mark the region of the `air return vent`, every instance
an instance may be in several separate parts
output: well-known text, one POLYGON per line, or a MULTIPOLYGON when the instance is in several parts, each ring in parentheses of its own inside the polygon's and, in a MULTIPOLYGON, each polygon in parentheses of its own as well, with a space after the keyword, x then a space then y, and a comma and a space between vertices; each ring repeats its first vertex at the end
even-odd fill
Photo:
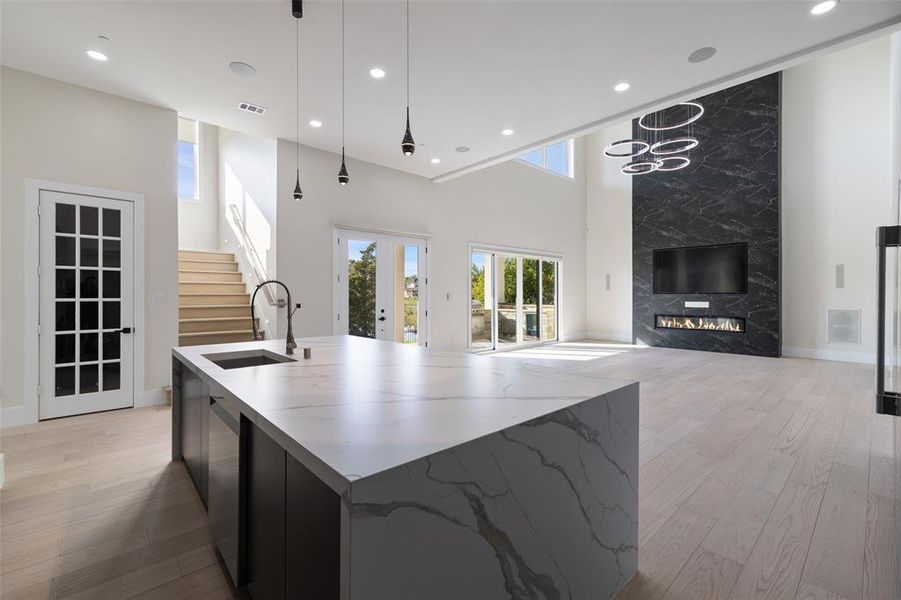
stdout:
POLYGON ((256 114, 264 114, 267 109, 261 106, 241 101, 238 105, 239 110, 245 111, 256 114))
POLYGON ((829 309, 827 315, 827 321, 828 343, 860 344, 860 319, 861 313, 860 309, 852 310, 837 310, 829 309))

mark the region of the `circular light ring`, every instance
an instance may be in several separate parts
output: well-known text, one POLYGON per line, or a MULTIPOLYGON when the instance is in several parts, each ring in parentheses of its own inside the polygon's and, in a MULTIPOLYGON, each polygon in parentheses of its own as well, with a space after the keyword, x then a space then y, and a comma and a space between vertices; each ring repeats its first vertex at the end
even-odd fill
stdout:
POLYGON ((655 171, 659 169, 662 161, 660 160, 638 159, 640 160, 634 160, 624 164, 621 169, 621 173, 633 176, 647 174, 655 171))
POLYGON ((650 131, 665 131, 684 127, 698 120, 704 113, 704 109, 702 105, 696 102, 684 102, 677 105, 678 106, 685 106, 690 108, 696 110, 696 113, 690 116, 682 122, 676 124, 659 126, 653 126, 645 124, 645 119, 650 116, 651 113, 642 116, 639 120, 639 126, 644 129, 650 131))
POLYGON ((607 145, 604 150, 604 154, 608 157, 615 158, 633 158, 641 155, 647 152, 651 147, 648 143, 643 140, 637 139, 627 139, 613 142, 607 145), (615 149, 621 146, 629 146, 633 147, 637 146, 640 148, 636 151, 622 152, 614 152, 615 149))
POLYGON ((650 152, 655 155, 662 156, 677 154, 688 151, 698 146, 699 142, 696 138, 688 137, 678 137, 673 139, 662 140, 655 143, 650 147, 650 152))
POLYGON ((660 165, 656 170, 663 172, 668 172, 680 170, 687 167, 691 162, 689 158, 682 156, 666 156, 657 160, 660 165), (675 164, 667 164, 671 162, 675 162, 675 164))

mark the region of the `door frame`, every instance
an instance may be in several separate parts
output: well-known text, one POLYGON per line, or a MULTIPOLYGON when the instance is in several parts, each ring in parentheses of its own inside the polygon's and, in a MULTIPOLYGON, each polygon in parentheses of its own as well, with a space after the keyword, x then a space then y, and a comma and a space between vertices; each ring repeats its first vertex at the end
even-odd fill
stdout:
POLYGON ((144 308, 145 276, 144 239, 144 194, 82 185, 26 178, 24 200, 24 281, 23 350, 26 357, 33 356, 39 357, 37 361, 26 360, 23 384, 24 423, 35 423, 39 421, 39 394, 41 357, 39 348, 40 288, 39 272, 40 262, 40 221, 39 216, 40 192, 46 191, 105 198, 133 203, 134 221, 134 358, 133 379, 134 407, 143 405, 145 365, 145 319, 144 308))
POLYGON ((430 250, 432 234, 402 231, 370 226, 338 222, 333 222, 332 227, 332 267, 331 288, 330 292, 332 297, 332 335, 340 335, 340 327, 337 316, 342 310, 342 298, 336 291, 339 282, 338 278, 343 271, 339 264, 336 252, 339 242, 339 237, 346 237, 348 233, 360 233, 373 235, 413 239, 422 241, 425 249, 425 254, 423 263, 425 267, 425 282, 420 284, 420 301, 424 307, 423 314, 425 328, 421 346, 429 347, 431 332, 430 320, 431 316, 431 300, 429 276, 431 268, 431 254, 430 250))

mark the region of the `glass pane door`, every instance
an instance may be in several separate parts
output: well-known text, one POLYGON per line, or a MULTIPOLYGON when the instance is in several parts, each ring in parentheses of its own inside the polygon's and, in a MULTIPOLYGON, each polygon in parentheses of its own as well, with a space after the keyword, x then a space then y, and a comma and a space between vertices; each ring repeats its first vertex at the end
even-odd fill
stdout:
POLYGON ((490 350, 494 348, 493 330, 494 308, 493 293, 494 289, 493 276, 493 267, 494 255, 490 253, 478 252, 472 252, 470 270, 471 287, 470 328, 470 345, 473 350, 490 350))
POLYGON ((128 202, 52 192, 41 192, 41 279, 40 334, 41 374, 40 417, 49 418, 119 408, 133 405, 133 346, 131 333, 133 302, 132 204, 128 202))
POLYGON ((485 250, 475 250, 471 252, 470 269, 471 282, 470 297, 470 348, 474 351, 482 351, 513 347, 519 344, 559 340, 559 264, 558 260, 485 250))
POLYGON ((427 341, 427 246, 425 240, 406 238, 391 235, 349 231, 336 229, 336 310, 334 328, 336 333, 403 343, 425 345, 427 341))
POLYGON ((347 287, 348 291, 347 310, 347 331, 349 335, 371 338, 376 338, 376 303, 377 281, 377 241, 371 240, 349 239, 347 243, 347 287))

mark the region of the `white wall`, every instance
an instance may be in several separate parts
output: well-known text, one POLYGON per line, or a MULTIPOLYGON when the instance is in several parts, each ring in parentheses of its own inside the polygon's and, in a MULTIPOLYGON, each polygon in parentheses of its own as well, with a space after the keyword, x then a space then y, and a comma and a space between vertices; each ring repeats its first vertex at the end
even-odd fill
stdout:
MULTIPOLYGON (((276 193, 276 142, 221 128, 219 132, 218 172, 219 180, 219 248, 235 254, 248 288, 248 293, 252 293, 259 281, 255 276, 254 266, 264 280, 276 277, 277 198, 276 193), (246 244, 230 208, 231 204, 236 206, 259 261, 255 259, 250 244, 246 244)), ((276 334, 275 324, 276 310, 267 303, 265 293, 261 290, 256 305, 261 327, 270 338, 276 334)), ((278 287, 270 286, 274 298, 276 293, 283 297, 278 287)))
POLYGON ((632 188, 631 177, 621 174, 620 168, 625 159, 613 159, 603 156, 603 149, 609 142, 631 138, 631 121, 625 121, 586 136, 587 168, 587 257, 587 328, 589 336, 595 339, 628 342, 632 341, 632 188), (609 275, 609 290, 607 285, 609 275))
POLYGON ((890 208, 892 201, 890 107, 890 38, 884 37, 847 50, 819 58, 784 72, 782 94, 782 284, 783 348, 785 355, 869 362, 875 354, 876 280, 875 229, 893 223, 890 208), (861 344, 827 344, 827 309, 862 309, 861 344), (836 264, 845 264, 845 289, 835 288, 834 273, 836 264))
MULTIPOLYGON (((584 143, 576 143, 576 179, 572 180, 549 174, 516 162, 509 162, 438 185, 426 179, 355 160, 347 161, 352 182, 344 189, 335 182, 341 159, 334 154, 303 147, 301 153, 303 200, 298 204, 290 196, 295 180, 295 144, 280 140, 278 146, 278 273, 304 307, 295 315, 295 329, 299 335, 324 335, 332 332, 332 225, 336 220, 368 226, 431 234, 429 283, 431 289, 430 346, 440 348, 465 349, 468 339, 470 242, 527 248, 563 254, 562 336, 571 338, 585 335, 585 215, 584 143)), ((284 312, 278 319, 283 332, 284 312)))
POLYGON ((218 127, 198 121, 200 194, 197 202, 178 200, 178 215, 179 229, 178 233, 179 249, 215 250, 219 249, 219 150, 218 127))
MULTIPOLYGON (((169 383, 171 367, 170 349, 177 341, 177 305, 176 112, 3 67, 0 71, 2 82, 2 193, 2 353, 3 409, 21 406, 26 393, 33 396, 35 390, 24 390, 23 373, 26 361, 36 361, 36 356, 23 356, 24 325, 24 179, 33 178, 141 193, 145 196, 146 279, 145 284, 145 381, 137 383, 136 390, 150 390, 158 398, 158 388, 169 383), (149 301, 152 294, 165 294, 166 303, 154 305, 149 301)), ((4 409, 4 415, 16 414, 4 409)))

